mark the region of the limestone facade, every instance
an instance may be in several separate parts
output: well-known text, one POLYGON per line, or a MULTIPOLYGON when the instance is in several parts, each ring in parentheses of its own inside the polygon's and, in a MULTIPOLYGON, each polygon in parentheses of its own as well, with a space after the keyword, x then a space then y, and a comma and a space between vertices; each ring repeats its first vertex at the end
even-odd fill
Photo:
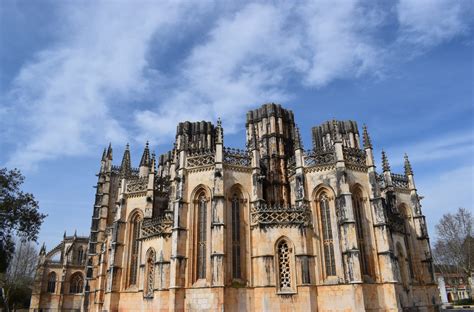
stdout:
MULTIPOLYGON (((406 156, 404 174, 392 173, 384 152, 382 172, 376 172, 371 140, 365 126, 361 136, 356 122, 332 120, 312 128, 313 148, 305 151, 292 112, 272 103, 247 113, 246 132, 246 151, 225 147, 222 122, 183 122, 178 125, 174 149, 156 158, 146 146, 138 168, 132 168, 128 146, 119 167, 112 164, 113 154, 111 146, 104 152, 99 173, 86 261, 82 269, 85 279, 80 309, 86 311, 408 311, 435 311, 440 300, 433 273, 428 233, 411 167, 406 156)), ((51 305, 43 294, 47 281, 45 273, 54 264, 46 260, 39 265, 38 273, 44 278, 39 282, 31 308, 46 311, 51 305)), ((56 295, 63 295, 63 288, 56 295)))

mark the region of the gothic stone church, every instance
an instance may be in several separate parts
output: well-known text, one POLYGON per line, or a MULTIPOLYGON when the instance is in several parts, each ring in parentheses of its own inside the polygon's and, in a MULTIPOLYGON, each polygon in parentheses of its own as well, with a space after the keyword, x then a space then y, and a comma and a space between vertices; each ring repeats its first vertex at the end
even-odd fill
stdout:
POLYGON ((246 124, 246 151, 225 147, 222 122, 184 122, 177 125, 176 140, 172 150, 156 158, 146 146, 138 168, 132 168, 129 149, 125 150, 120 166, 114 165, 111 146, 102 155, 89 237, 65 236, 63 241, 49 252, 42 248, 30 308, 35 311, 356 311, 435 311, 439 302, 438 291, 433 279, 432 260, 426 224, 415 185, 412 169, 406 155, 403 175, 392 173, 386 155, 382 152, 382 171, 376 171, 371 140, 365 126, 361 136, 356 122, 332 120, 312 128, 312 148, 305 151, 292 112, 276 104, 266 104, 247 113, 246 124))

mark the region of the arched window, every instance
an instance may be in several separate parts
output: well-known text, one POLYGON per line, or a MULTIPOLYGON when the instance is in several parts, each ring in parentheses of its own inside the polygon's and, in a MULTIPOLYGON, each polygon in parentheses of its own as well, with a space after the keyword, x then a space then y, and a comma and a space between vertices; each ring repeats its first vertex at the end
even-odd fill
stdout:
POLYGON ((408 287, 409 283, 409 279, 408 275, 407 260, 403 251, 403 249, 399 241, 396 245, 397 257, 397 259, 400 271, 400 275, 401 279, 400 281, 405 288, 408 287))
POLYGON ((198 204, 198 218, 197 231, 198 235, 197 246, 198 251, 197 258, 197 279, 206 279, 206 261, 207 239, 207 202, 205 194, 201 193, 199 197, 198 204))
POLYGON ((79 273, 75 273, 71 276, 70 283, 70 291, 68 291, 72 294, 75 294, 82 293, 83 287, 83 279, 81 274, 79 273))
POLYGON ((334 253, 334 248, 333 235, 331 221, 331 216, 329 203, 329 199, 327 193, 323 192, 319 197, 319 208, 320 218, 321 234, 323 242, 323 248, 325 275, 328 276, 336 276, 336 267, 334 253))
POLYGON ((360 253, 360 261, 362 274, 372 276, 370 264, 370 259, 366 239, 367 239, 366 230, 368 220, 366 216, 365 211, 362 194, 359 189, 352 193, 352 202, 355 220, 356 232, 357 240, 360 253))
POLYGON ((237 194, 234 194, 232 200, 232 209, 231 213, 232 219, 232 278, 241 278, 241 247, 240 240, 241 242, 240 231, 240 200, 237 194))
POLYGON ((410 224, 411 216, 409 209, 405 204, 402 204, 398 209, 399 212, 404 221, 404 232, 405 230, 404 237, 405 247, 407 254, 407 258, 409 273, 411 278, 414 278, 414 274, 412 264, 412 256, 411 258, 412 251, 410 239, 411 235, 411 228, 410 224))
POLYGON ((84 252, 82 247, 81 245, 78 249, 77 254, 77 262, 78 264, 82 264, 84 255, 84 252))
POLYGON ((55 272, 51 272, 48 277, 47 290, 48 293, 55 293, 56 285, 56 274, 55 272))
POLYGON ((148 253, 146 264, 145 277, 145 287, 144 296, 147 297, 153 297, 154 285, 154 276, 155 272, 154 268, 155 264, 155 253, 153 249, 150 249, 148 253))
POLYGON ((141 225, 141 220, 140 215, 136 214, 131 220, 130 237, 130 261, 129 282, 129 286, 138 284, 137 283, 138 260, 139 252, 139 237, 141 225))
POLYGON ((277 256, 278 278, 278 282, 279 290, 283 292, 288 291, 293 291, 293 284, 291 270, 291 256, 292 252, 291 248, 289 244, 286 240, 281 240, 277 245, 277 256))

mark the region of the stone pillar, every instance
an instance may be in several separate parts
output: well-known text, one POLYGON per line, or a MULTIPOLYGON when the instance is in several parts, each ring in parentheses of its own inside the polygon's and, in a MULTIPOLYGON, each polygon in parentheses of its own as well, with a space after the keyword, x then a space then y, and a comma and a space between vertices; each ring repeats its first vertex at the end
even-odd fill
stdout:
POLYGON ((187 238, 187 229, 181 222, 180 217, 183 212, 183 197, 185 185, 185 162, 186 154, 185 150, 181 148, 182 140, 180 135, 178 138, 178 145, 173 156, 173 160, 170 166, 171 189, 175 192, 169 195, 171 199, 170 203, 173 216, 173 224, 171 242, 170 273, 170 286, 169 311, 180 311, 184 310, 184 301, 185 297, 184 284, 185 278, 184 273, 186 269, 187 261, 184 249, 187 238))
POLYGON ((362 278, 360 266, 360 252, 358 248, 354 216, 352 204, 352 196, 347 178, 343 149, 343 142, 339 131, 337 122, 335 121, 333 126, 334 134, 334 142, 336 158, 336 181, 337 185, 336 194, 336 212, 338 219, 340 237, 345 275, 346 281, 350 283, 362 283, 362 278))
POLYGON ((210 252, 211 258, 211 287, 221 287, 217 291, 218 301, 221 306, 214 307, 218 310, 223 309, 224 297, 224 281, 226 269, 224 261, 225 249, 225 217, 224 213, 225 205, 224 189, 223 154, 223 130, 219 119, 216 130, 216 139, 215 162, 214 179, 213 194, 211 204, 211 248, 210 252))
POLYGON ((370 139, 366 139, 366 129, 364 126, 364 143, 366 155, 366 164, 368 168, 369 190, 369 197, 373 218, 372 222, 373 222, 375 238, 375 244, 378 258, 377 273, 377 281, 395 283, 397 282, 397 266, 390 242, 391 242, 390 231, 387 222, 387 216, 384 207, 380 189, 377 180, 374 162, 374 158, 370 139))

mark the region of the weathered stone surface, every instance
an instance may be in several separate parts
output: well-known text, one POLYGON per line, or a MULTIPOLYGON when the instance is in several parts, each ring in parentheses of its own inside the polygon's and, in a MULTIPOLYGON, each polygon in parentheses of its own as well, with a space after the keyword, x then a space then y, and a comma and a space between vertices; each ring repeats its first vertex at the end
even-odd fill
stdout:
POLYGON ((365 144, 362 150, 357 123, 353 121, 329 121, 313 128, 313 149, 305 151, 291 111, 272 103, 247 113, 247 151, 224 147, 223 125, 206 122, 185 122, 178 125, 174 149, 155 159, 146 145, 139 168, 132 168, 128 149, 124 154, 122 166, 113 166, 111 146, 102 158, 93 210, 90 240, 78 237, 73 244, 69 236, 49 254, 42 250, 30 309, 56 310, 79 309, 85 311, 419 311, 435 311, 439 298, 431 269, 431 255, 426 224, 414 183, 412 167, 402 175, 391 173, 386 154, 384 174, 375 172, 371 141, 365 127, 363 132, 365 144), (79 294, 70 294, 68 283, 76 270, 84 276, 84 290, 79 294), (75 265, 65 260, 69 250, 76 250, 80 244, 86 250, 83 263, 75 265), (48 293, 48 275, 54 271, 58 280, 54 293, 48 293), (53 260, 53 253, 61 254, 61 263, 53 260))

